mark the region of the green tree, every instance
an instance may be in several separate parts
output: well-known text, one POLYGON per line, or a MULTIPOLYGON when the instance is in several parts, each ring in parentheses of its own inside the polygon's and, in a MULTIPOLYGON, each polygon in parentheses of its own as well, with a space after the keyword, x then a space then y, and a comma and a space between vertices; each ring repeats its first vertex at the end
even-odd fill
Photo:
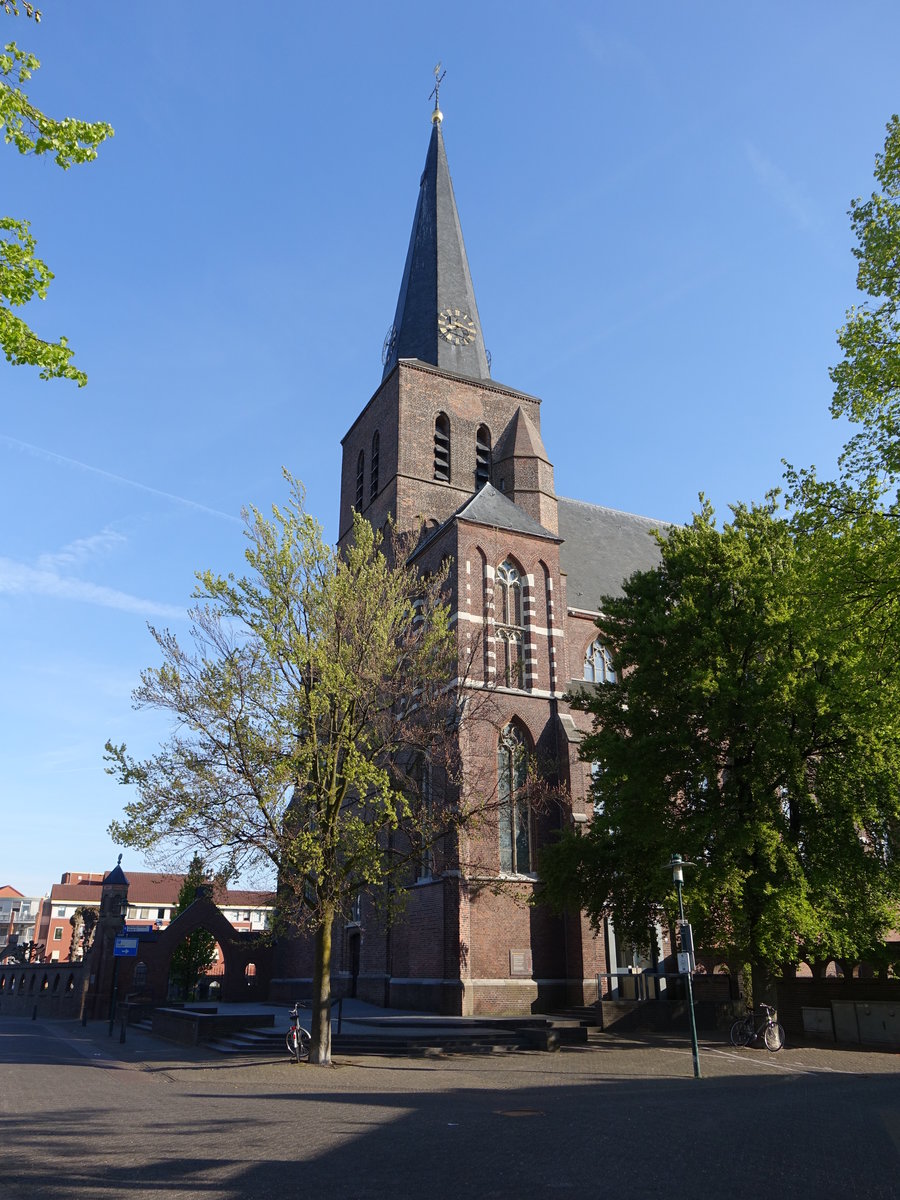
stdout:
POLYGON ((831 408, 833 418, 847 418, 856 429, 843 449, 837 481, 819 481, 814 468, 800 470, 788 466, 789 500, 813 522, 840 521, 845 517, 880 510, 897 519, 897 485, 900 480, 900 116, 893 115, 887 125, 884 151, 876 155, 874 175, 879 188, 867 199, 853 199, 849 212, 856 241, 853 253, 858 262, 857 287, 867 298, 849 310, 837 340, 844 356, 829 372, 835 387, 831 408))
POLYGON ((267 863, 278 875, 281 918, 309 930, 315 941, 311 1062, 330 1061, 330 977, 332 925, 364 891, 386 891, 392 881, 404 882, 408 857, 432 845, 462 816, 450 799, 456 764, 456 692, 448 684, 457 674, 454 630, 441 594, 446 575, 420 578, 401 545, 384 554, 380 536, 356 514, 351 545, 339 552, 324 542, 320 525, 304 511, 302 487, 290 479, 290 503, 267 520, 254 508, 247 516, 249 574, 241 578, 200 574, 190 653, 168 631, 153 631, 165 663, 144 673, 135 703, 171 713, 180 727, 156 756, 134 763, 122 747, 106 747, 121 781, 136 784, 138 797, 109 831, 118 842, 143 849, 198 847, 229 876, 267 863), (424 761, 431 765, 429 794, 418 786, 424 761))
MULTIPOLYGON (((170 964, 170 979, 180 987, 186 997, 193 994, 201 977, 205 975, 216 962, 216 941, 213 935, 206 930, 198 929, 186 937, 172 953, 170 964)), ((205 882, 204 862, 196 853, 192 858, 178 894, 175 917, 181 915, 196 899, 198 890, 205 882)))
POLYGON ((587 909, 595 923, 612 914, 619 934, 646 946, 650 920, 662 916, 674 930, 674 892, 666 864, 674 851, 695 863, 686 893, 698 943, 750 965, 755 999, 764 999, 780 966, 800 960, 871 956, 894 922, 900 889, 900 764, 895 649, 869 646, 858 606, 840 604, 829 590, 829 539, 808 539, 778 515, 773 498, 763 506, 733 508, 733 521, 718 530, 709 507, 661 540, 660 568, 632 577, 620 598, 605 597, 598 625, 603 640, 613 648, 618 683, 597 686, 578 701, 594 715, 594 731, 582 744, 582 757, 595 764, 595 817, 586 835, 567 834, 540 861, 547 895, 558 907, 575 903, 587 909))
POLYGON ((846 323, 837 336, 844 357, 830 372, 835 388, 831 409, 834 418, 847 418, 856 429, 843 448, 836 480, 819 479, 813 467, 802 471, 789 466, 786 473, 795 528, 818 540, 830 577, 823 581, 835 597, 854 597, 871 646, 900 645, 900 507, 897 488, 900 483, 900 117, 894 115, 888 123, 883 153, 876 155, 875 176, 878 189, 867 199, 853 200, 849 213, 857 244, 852 250, 858 262, 857 288, 869 298, 848 311, 846 323))
MULTIPOLYGON (((40 338, 22 318, 12 311, 33 299, 46 297, 53 274, 36 253, 36 242, 27 220, 0 215, 0 346, 10 364, 38 366, 41 378, 68 378, 83 386, 88 377, 71 363, 73 352, 64 336, 54 343, 40 338)), ((58 120, 49 117, 33 104, 22 89, 40 64, 35 56, 19 49, 13 41, 0 54, 0 129, 7 144, 11 144, 23 155, 50 155, 64 171, 72 165, 93 161, 100 143, 114 134, 111 126, 102 122, 87 122, 69 117, 58 120)), ((28 3, 22 7, 28 15, 40 20, 40 12, 28 3)), ((10 0, 2 6, 7 13, 17 13, 17 6, 10 0)))
POLYGON ((847 319, 837 338, 844 357, 830 372, 835 389, 831 412, 836 417, 845 416, 862 428, 847 443, 842 458, 843 478, 878 492, 894 489, 900 474, 900 117, 895 114, 888 123, 884 151, 876 156, 875 177, 879 187, 867 200, 857 199, 851 203, 850 216, 857 243, 852 252, 858 261, 857 288, 871 298, 848 312, 847 319))

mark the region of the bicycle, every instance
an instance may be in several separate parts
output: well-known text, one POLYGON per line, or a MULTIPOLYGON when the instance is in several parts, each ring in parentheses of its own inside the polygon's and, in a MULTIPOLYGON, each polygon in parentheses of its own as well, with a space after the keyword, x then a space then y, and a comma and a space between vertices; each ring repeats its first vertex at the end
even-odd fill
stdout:
POLYGON ((291 1056, 296 1062, 308 1060, 311 1040, 310 1035, 299 1023, 299 1001, 294 1006, 290 1011, 292 1022, 286 1034, 286 1045, 291 1056))
POLYGON ((752 1009, 748 1009, 745 1015, 735 1021, 731 1027, 730 1036, 731 1044, 738 1048, 747 1046, 750 1042, 758 1040, 761 1034, 767 1050, 773 1053, 782 1049, 785 1042, 784 1028, 775 1020, 776 1010, 772 1007, 761 1003, 760 1009, 764 1010, 757 1018, 752 1009))

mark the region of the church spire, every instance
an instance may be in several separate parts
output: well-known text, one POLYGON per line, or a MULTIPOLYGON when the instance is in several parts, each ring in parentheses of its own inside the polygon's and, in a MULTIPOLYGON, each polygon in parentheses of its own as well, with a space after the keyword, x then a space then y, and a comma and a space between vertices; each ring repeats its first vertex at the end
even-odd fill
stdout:
POLYGON ((474 379, 489 379, 490 373, 441 130, 443 116, 438 105, 440 63, 436 69, 435 106, 431 115, 432 129, 394 321, 385 343, 383 379, 391 372, 400 358, 411 358, 430 363, 441 369, 474 379))

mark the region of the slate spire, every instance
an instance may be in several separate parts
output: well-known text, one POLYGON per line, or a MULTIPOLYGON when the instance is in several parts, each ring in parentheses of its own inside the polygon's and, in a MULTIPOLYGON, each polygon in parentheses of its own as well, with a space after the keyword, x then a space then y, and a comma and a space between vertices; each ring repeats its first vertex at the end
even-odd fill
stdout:
POLYGON ((383 379, 393 370, 399 358, 413 358, 474 380, 491 378, 441 130, 442 116, 435 98, 431 136, 420 184, 418 201, 394 321, 385 343, 383 379))

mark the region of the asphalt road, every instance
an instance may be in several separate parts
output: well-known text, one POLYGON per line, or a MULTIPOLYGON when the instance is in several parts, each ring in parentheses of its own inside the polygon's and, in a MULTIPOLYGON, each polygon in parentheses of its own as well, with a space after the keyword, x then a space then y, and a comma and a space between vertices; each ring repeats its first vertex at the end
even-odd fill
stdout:
POLYGON ((693 1079, 689 1049, 679 1039, 613 1040, 600 1048, 405 1059, 359 1058, 323 1068, 281 1061, 223 1060, 206 1051, 175 1048, 131 1032, 126 1046, 106 1037, 106 1027, 0 1018, 0 1196, 5 1200, 88 1200, 132 1198, 223 1200, 316 1197, 343 1200, 419 1197, 529 1200, 533 1197, 745 1197, 834 1194, 878 1200, 900 1196, 900 1053, 789 1046, 778 1055, 711 1042, 701 1043, 703 1080, 693 1079))

